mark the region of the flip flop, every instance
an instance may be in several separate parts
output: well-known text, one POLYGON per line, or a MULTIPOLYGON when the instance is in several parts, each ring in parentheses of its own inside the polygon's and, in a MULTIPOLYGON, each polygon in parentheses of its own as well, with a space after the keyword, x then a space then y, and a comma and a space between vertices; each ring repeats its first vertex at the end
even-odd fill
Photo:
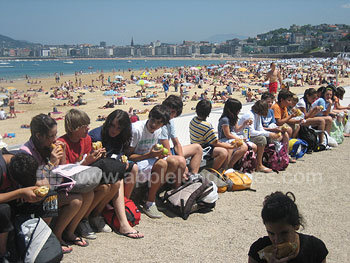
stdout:
POLYGON ((133 239, 140 239, 144 237, 145 236, 133 236, 131 235, 135 235, 139 234, 139 231, 135 231, 137 232, 131 232, 125 233, 117 232, 117 234, 133 239))
POLYGON ((74 240, 64 240, 70 244, 76 245, 82 247, 87 247, 89 244, 87 240, 83 240, 82 238, 77 236, 74 240), (82 243, 79 243, 80 242, 82 243))
POLYGON ((71 247, 65 242, 63 241, 59 244, 61 245, 62 253, 64 254, 68 254, 72 252, 73 251, 72 247, 71 247))

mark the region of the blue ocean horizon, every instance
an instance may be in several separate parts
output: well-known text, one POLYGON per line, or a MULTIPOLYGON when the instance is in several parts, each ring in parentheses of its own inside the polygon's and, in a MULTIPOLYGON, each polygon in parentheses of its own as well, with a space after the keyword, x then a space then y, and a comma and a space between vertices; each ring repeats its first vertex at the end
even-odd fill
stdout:
POLYGON ((170 68, 185 66, 203 66, 213 64, 225 63, 226 60, 164 60, 149 60, 145 59, 135 60, 126 60, 95 59, 87 60, 40 60, 0 60, 0 79, 13 80, 20 79, 24 79, 26 75, 33 79, 34 78, 42 78, 51 77, 58 73, 62 72, 65 75, 72 75, 76 72, 82 71, 85 74, 94 73, 103 70, 104 72, 121 71, 147 69, 153 69, 161 67, 172 67, 170 68), (66 63, 71 61, 74 63, 66 63))

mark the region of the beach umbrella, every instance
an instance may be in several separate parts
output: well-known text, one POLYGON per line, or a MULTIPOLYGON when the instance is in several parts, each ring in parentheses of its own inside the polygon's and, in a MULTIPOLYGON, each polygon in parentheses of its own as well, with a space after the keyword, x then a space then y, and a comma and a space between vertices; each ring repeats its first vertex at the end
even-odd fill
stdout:
POLYGON ((113 90, 108 90, 110 91, 106 91, 102 94, 105 96, 109 96, 118 95, 120 94, 118 92, 113 90))
POLYGON ((142 86, 147 85, 152 83, 146 80, 140 80, 136 82, 136 85, 142 86))
POLYGON ((148 77, 144 72, 140 77, 141 79, 146 78, 148 77))
POLYGON ((239 68, 238 71, 242 72, 246 72, 248 70, 245 68, 239 68))
POLYGON ((123 76, 117 75, 116 74, 115 79, 123 80, 125 78, 121 77, 123 76))

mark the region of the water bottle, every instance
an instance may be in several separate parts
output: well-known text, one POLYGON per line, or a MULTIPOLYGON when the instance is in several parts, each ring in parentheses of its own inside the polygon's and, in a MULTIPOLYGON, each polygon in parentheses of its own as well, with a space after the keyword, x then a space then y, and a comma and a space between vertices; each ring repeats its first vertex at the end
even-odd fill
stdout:
POLYGON ((248 127, 246 127, 245 129, 244 127, 243 134, 244 139, 249 140, 250 138, 250 131, 248 127))

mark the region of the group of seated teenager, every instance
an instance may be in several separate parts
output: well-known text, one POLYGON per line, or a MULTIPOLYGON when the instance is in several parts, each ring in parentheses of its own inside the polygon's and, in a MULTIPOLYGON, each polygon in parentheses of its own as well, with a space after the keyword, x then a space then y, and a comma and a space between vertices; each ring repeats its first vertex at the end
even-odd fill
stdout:
MULTIPOLYGON (((63 253, 70 253, 73 249, 71 245, 85 247, 89 245, 87 239, 97 239, 96 232, 112 232, 111 228, 106 224, 101 214, 107 204, 112 203, 120 224, 119 234, 132 238, 142 238, 144 235, 129 225, 125 211, 124 196, 130 198, 134 190, 136 183, 145 185, 148 189, 140 206, 144 213, 151 218, 161 218, 162 214, 155 203, 157 193, 166 182, 176 189, 190 176, 199 172, 204 148, 210 147, 210 154, 214 159, 213 168, 217 170, 232 168, 243 156, 249 147, 257 152, 258 165, 256 171, 272 172, 262 164, 262 153, 269 140, 278 142, 288 140, 293 132, 292 126, 282 132, 280 125, 293 120, 295 112, 290 116, 285 108, 290 106, 293 94, 280 92, 277 103, 283 113, 271 115, 273 98, 266 94, 254 104, 251 110, 239 118, 238 115, 242 107, 241 103, 234 99, 227 99, 218 127, 218 139, 212 126, 206 119, 211 111, 211 103, 207 100, 201 100, 196 107, 197 116, 190 121, 190 133, 191 145, 182 145, 176 134, 174 119, 182 114, 183 103, 180 97, 173 95, 168 96, 161 105, 154 106, 149 113, 148 119, 131 123, 128 112, 118 109, 109 114, 102 126, 89 131, 90 119, 86 113, 78 109, 70 109, 65 116, 65 128, 66 134, 57 139, 57 122, 48 115, 40 114, 34 117, 30 124, 31 138, 20 148, 27 154, 17 153, 1 152, 0 162, 1 174, 7 180, 1 180, 0 189, 1 219, 0 236, 0 256, 7 253, 6 245, 7 235, 13 228, 11 216, 18 213, 12 205, 13 200, 22 199, 27 202, 36 202, 41 200, 32 191, 41 185, 49 185, 48 179, 44 177, 37 178, 36 173, 40 166, 47 165, 54 167, 58 165, 76 163, 87 166, 101 167, 101 160, 115 156, 127 155, 128 159, 127 163, 123 163, 119 158, 115 158, 118 175, 116 182, 109 182, 102 180, 96 188, 86 193, 58 192, 58 201, 59 211, 56 219, 45 218, 52 228, 53 232, 61 243, 63 253), (230 143, 241 135, 245 128, 249 128, 250 140, 239 146, 230 143), (92 142, 102 141, 102 148, 93 149, 92 142), (189 166, 186 165, 186 159, 190 160, 189 166)), ((297 230, 299 221, 287 222, 297 230)), ((267 219, 266 223, 275 223, 267 219)), ((250 255, 255 261, 255 254, 250 255)), ((279 243, 271 240, 273 244, 279 243)), ((271 232, 278 230, 267 230, 271 232)))
MULTIPOLYGON (((267 92, 262 94, 261 99, 255 102, 250 111, 246 112, 239 118, 238 116, 241 110, 242 106, 241 102, 236 99, 232 98, 227 99, 224 106, 223 112, 219 120, 217 131, 217 135, 211 123, 207 121, 212 109, 212 103, 208 100, 200 100, 195 108, 197 116, 192 119, 189 126, 191 143, 196 143, 201 145, 205 149, 209 149, 209 155, 214 159, 212 168, 221 171, 234 167, 237 162, 243 157, 248 150, 252 150, 256 153, 257 163, 256 171, 268 173, 273 170, 263 165, 263 155, 266 145, 273 143, 278 151, 284 145, 288 145, 289 139, 294 138, 298 138, 299 132, 301 126, 312 127, 320 131, 319 136, 320 143, 326 144, 323 131, 332 136, 332 125, 336 122, 345 122, 345 117, 338 117, 345 115, 350 107, 345 107, 340 105, 339 100, 343 99, 345 91, 341 86, 336 89, 332 86, 320 88, 320 95, 318 98, 316 89, 310 88, 306 90, 304 96, 300 99, 291 92, 285 90, 281 90, 278 95, 276 103, 274 100, 274 95, 267 92), (245 139, 243 144, 235 144, 235 140, 245 139), (244 138, 244 131, 246 128, 249 134, 249 138, 244 138)), ((294 163, 297 161, 293 158, 289 157, 289 162, 294 163)))

